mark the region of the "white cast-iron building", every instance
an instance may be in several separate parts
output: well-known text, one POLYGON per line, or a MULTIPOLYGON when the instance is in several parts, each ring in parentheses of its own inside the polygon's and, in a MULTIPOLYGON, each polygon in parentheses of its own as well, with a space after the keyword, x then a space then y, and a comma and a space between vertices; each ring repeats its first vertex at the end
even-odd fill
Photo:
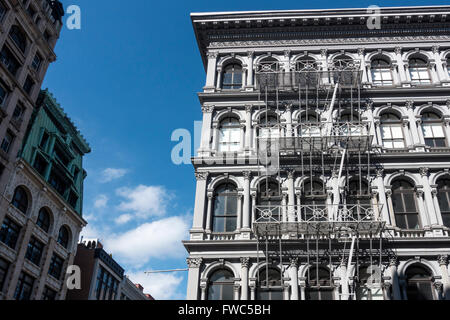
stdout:
POLYGON ((184 242, 189 255, 188 299, 210 300, 225 299, 246 300, 283 299, 288 300, 449 299, 448 255, 450 247, 450 6, 424 7, 381 8, 380 29, 370 29, 367 24, 370 15, 366 9, 316 10, 192 14, 192 21, 206 72, 206 85, 198 95, 203 113, 202 139, 198 155, 193 159, 197 182, 194 218, 189 240, 184 242))

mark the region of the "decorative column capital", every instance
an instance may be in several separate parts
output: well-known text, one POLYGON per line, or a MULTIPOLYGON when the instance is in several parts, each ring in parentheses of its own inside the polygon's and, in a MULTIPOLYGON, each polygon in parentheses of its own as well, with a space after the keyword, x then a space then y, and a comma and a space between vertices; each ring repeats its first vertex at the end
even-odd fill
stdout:
POLYGON ((294 268, 298 268, 299 264, 298 258, 291 258, 289 259, 290 263, 290 267, 294 268))
POLYGON ((386 281, 382 283, 382 285, 383 289, 388 290, 391 288, 392 284, 389 282, 386 281))
POLYGON ((416 191, 416 195, 421 198, 424 196, 424 193, 423 189, 419 188, 417 188, 416 191))
POLYGON ((447 266, 448 264, 448 255, 442 255, 438 257, 438 262, 440 266, 447 266))
POLYGON ((361 48, 363 47, 357 49, 358 55, 364 55, 365 49, 366 48, 361 48))
POLYGON ((295 170, 288 170, 287 173, 288 179, 294 179, 295 175, 295 170))
POLYGON ((254 55, 254 51, 247 51, 247 54, 248 58, 253 58, 254 55))
POLYGON ((243 176, 245 180, 250 180, 251 178, 252 172, 250 171, 243 171, 243 176))
POLYGON ((321 56, 326 56, 327 55, 327 51, 329 50, 326 49, 321 49, 321 56))
POLYGON ((242 268, 249 268, 250 264, 250 258, 248 257, 241 257, 240 260, 242 268))
POLYGON ((439 53, 440 47, 439 45, 434 45, 436 46, 432 46, 432 49, 431 47, 433 53, 435 53, 433 54, 439 53))
POLYGON ((200 268, 203 262, 203 259, 201 258, 187 258, 186 260, 189 267, 190 268, 200 268))
POLYGON ((436 290, 440 293, 442 292, 443 288, 443 283, 441 282, 434 282, 434 286, 436 290))
POLYGON ((402 47, 395 47, 394 52, 397 54, 401 54, 402 52, 402 47))
POLYGON ((427 177, 429 172, 429 168, 425 167, 421 167, 420 169, 419 167, 419 172, 422 177, 427 177))
POLYGON ((405 105, 406 109, 413 109, 414 105, 414 101, 410 100, 406 101, 405 105))
POLYGON ((214 105, 208 105, 206 106, 202 106, 202 112, 205 113, 212 113, 214 110, 214 105))
POLYGON ((251 113, 253 108, 253 105, 245 105, 245 108, 246 112, 251 113))
POLYGON ((398 265, 398 261, 397 257, 390 257, 389 260, 389 266, 392 267, 397 267, 398 265))
POLYGON ((376 169, 376 176, 379 178, 383 178, 384 176, 384 169, 376 169))
POLYGON ((218 57, 219 53, 215 51, 208 51, 207 53, 207 57, 210 59, 216 59, 218 57))
POLYGON ((197 182, 198 181, 206 181, 208 177, 209 173, 210 172, 196 172, 195 174, 197 182))

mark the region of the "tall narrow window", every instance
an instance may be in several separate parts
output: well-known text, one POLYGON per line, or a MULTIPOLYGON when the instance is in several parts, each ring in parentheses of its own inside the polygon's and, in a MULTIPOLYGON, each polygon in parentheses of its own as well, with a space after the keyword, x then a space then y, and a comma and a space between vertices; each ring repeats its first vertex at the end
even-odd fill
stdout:
POLYGON ((371 70, 372 80, 374 85, 383 86, 388 86, 393 84, 393 80, 392 76, 391 67, 390 63, 383 59, 374 59, 371 63, 371 70))
POLYGON ((39 71, 42 62, 42 58, 41 57, 37 52, 35 56, 33 59, 32 63, 32 67, 35 71, 39 71))
POLYGON ((5 135, 0 146, 1 149, 6 153, 7 153, 10 151, 12 143, 13 143, 14 138, 15 138, 13 134, 8 130, 5 135))
POLYGON ((234 276, 230 271, 226 270, 219 270, 212 274, 208 282, 208 300, 217 300, 221 301, 226 300, 233 300, 234 284, 234 276))
MULTIPOLYGON (((8 94, 7 90, 0 84, 0 107, 3 107, 8 94)), ((0 57, 1 60, 1 56, 0 57)), ((0 54, 1 55, 1 52, 0 54)))
POLYGON ((27 193, 23 187, 19 186, 20 187, 17 187, 14 193, 12 204, 23 213, 26 214, 28 209, 28 197, 27 193))
POLYGON ((260 119, 259 132, 259 138, 268 139, 275 139, 280 137, 280 130, 278 118, 276 115, 263 114, 260 119))
POLYGON ((307 272, 307 287, 305 292, 306 294, 306 300, 334 300, 334 293, 333 295, 334 288, 332 287, 331 274, 327 268, 323 267, 318 267, 314 266, 309 268, 307 272))
POLYGON ((10 73, 14 76, 15 76, 20 66, 19 62, 17 60, 11 52, 5 45, 0 52, 0 60, 5 66, 10 73))
POLYGON ((37 266, 39 266, 44 248, 44 244, 38 240, 34 237, 33 236, 28 244, 27 251, 25 257, 28 260, 37 266))
POLYGON ((353 219, 360 220, 367 219, 369 211, 371 208, 371 199, 367 182, 362 180, 351 180, 348 186, 346 197, 346 207, 350 214, 353 219))
POLYGON ((14 25, 11 28, 9 35, 13 41, 22 52, 23 53, 25 53, 27 42, 26 37, 24 33, 18 26, 14 25))
POLYGON ((39 213, 38 218, 36 223, 43 231, 47 232, 49 231, 50 223, 50 215, 47 209, 43 208, 39 210, 39 213))
POLYGON ((214 200, 213 232, 232 232, 236 231, 237 225, 237 216, 238 204, 237 206, 238 195, 237 190, 234 184, 226 183, 218 187, 215 191, 214 200))
POLYGON ((55 279, 60 280, 63 268, 64 262, 64 260, 55 254, 52 257, 49 268, 48 273, 50 275, 55 278, 55 279))
POLYGON ((442 147, 446 147, 446 140, 442 120, 440 116, 433 112, 424 112, 422 115, 422 128, 426 145, 433 148, 442 147))
POLYGON ((59 231, 57 242, 62 246, 67 249, 68 248, 69 240, 69 232, 67 228, 68 227, 62 226, 59 231))
POLYGON ((443 223, 445 226, 450 228, 450 177, 446 177, 439 179, 437 182, 438 187, 437 188, 438 193, 437 196, 442 217, 443 221, 443 223))
POLYGON ((3 289, 3 288, 6 278, 9 268, 10 264, 9 262, 1 258, 0 259, 0 293, 3 289))
POLYGON ((0 230, 0 241, 2 242, 9 247, 13 249, 15 249, 20 232, 21 231, 21 227, 10 219, 9 217, 5 217, 0 230))
POLYGON ((369 266, 363 266, 359 268, 358 276, 356 282, 356 300, 384 300, 383 293, 381 286, 381 278, 376 276, 375 267, 373 268, 369 266))
POLYGON ((412 301, 421 300, 435 300, 434 296, 432 284, 432 274, 429 269, 424 266, 419 264, 415 264, 407 269, 405 273, 406 277, 406 290, 407 300, 414 300, 412 301))
POLYGON ((42 297, 43 302, 44 301, 52 301, 56 300, 56 298, 57 292, 53 290, 46 286, 44 289, 42 297))
POLYGON ((222 85, 222 89, 229 90, 237 89, 241 89, 243 85, 242 81, 243 77, 243 74, 241 65, 237 64, 228 64, 224 69, 223 74, 222 85))
POLYGON ((395 218, 397 227, 404 229, 420 229, 419 215, 417 207, 417 202, 415 189, 413 184, 405 180, 396 180, 392 185, 392 201, 395 218))
POLYGON ((430 72, 429 67, 427 61, 421 58, 413 58, 409 59, 409 71, 411 78, 411 83, 414 84, 430 84, 431 82, 430 72))
POLYGON ((241 142, 241 129, 239 120, 233 117, 227 117, 221 121, 220 125, 219 136, 219 152, 234 152, 239 151, 241 142))
POLYGON ((281 277, 281 273, 277 269, 273 268, 267 268, 263 267, 260 271, 258 276, 259 284, 257 291, 257 300, 263 300, 267 301, 272 300, 283 300, 283 290, 281 277))
POLYGON ((260 184, 258 188, 257 199, 257 204, 258 208, 256 211, 257 219, 261 219, 264 212, 270 212, 272 219, 276 219, 281 221, 280 217, 281 213, 281 195, 279 183, 274 181, 265 181, 260 184))
POLYGON ((328 220, 328 211, 325 205, 327 195, 323 183, 313 180, 314 181, 309 180, 304 182, 302 191, 301 204, 302 205, 301 212, 301 219, 305 221, 324 221, 328 220))
POLYGON ((24 301, 30 300, 35 280, 34 278, 23 272, 22 272, 17 283, 16 289, 14 294, 14 298, 15 300, 24 301))
POLYGON ((380 127, 382 139, 383 147, 389 149, 405 148, 405 144, 403 131, 401 119, 397 115, 393 113, 386 113, 381 116, 381 123, 380 127))
POLYGON ((32 90, 34 86, 34 82, 30 76, 27 76, 27 77, 24 83, 23 88, 26 93, 30 95, 32 90))

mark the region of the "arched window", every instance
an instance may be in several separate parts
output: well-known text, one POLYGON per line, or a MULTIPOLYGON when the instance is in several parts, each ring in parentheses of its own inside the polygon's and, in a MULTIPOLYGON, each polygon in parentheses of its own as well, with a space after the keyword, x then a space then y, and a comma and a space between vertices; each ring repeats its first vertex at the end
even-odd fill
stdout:
POLYGON ((277 59, 271 57, 267 57, 267 58, 262 59, 258 65, 257 71, 261 73, 271 73, 278 72, 280 69, 279 63, 277 59))
POLYGON ((306 300, 333 300, 334 296, 332 284, 331 273, 328 268, 318 266, 320 267, 313 266, 308 269, 306 279, 307 277, 307 286, 305 292, 306 296, 306 300))
POLYGON ((381 279, 379 275, 377 278, 377 272, 375 272, 377 267, 365 266, 361 266, 358 271, 358 276, 356 280, 356 300, 384 300, 383 293, 381 286, 381 279))
POLYGON ((15 190, 12 202, 13 206, 14 206, 26 215, 28 208, 28 197, 27 193, 24 188, 19 186, 15 190))
POLYGON ((396 180, 392 185, 392 201, 395 218, 397 227, 411 230, 416 229, 420 229, 419 215, 417 207, 417 202, 415 189, 413 184, 406 180, 400 179, 402 180, 396 180))
POLYGON ((220 125, 219 136, 219 152, 234 152, 239 151, 240 147, 241 131, 240 123, 238 119, 234 117, 227 117, 221 121, 220 125))
POLYGON ((270 139, 279 138, 280 136, 280 128, 278 119, 277 115, 273 114, 265 113, 260 117, 259 126, 259 138, 270 139))
POLYGON ((43 231, 48 232, 50 227, 50 215, 47 209, 43 208, 41 208, 39 212, 38 218, 36 223, 43 231))
POLYGON ((301 210, 302 220, 309 221, 324 221, 328 220, 328 212, 326 206, 326 197, 327 197, 323 183, 319 181, 313 180, 314 181, 309 180, 303 183, 301 202, 302 208, 301 210))
POLYGON ((278 219, 280 218, 281 212, 280 208, 281 206, 281 198, 280 187, 279 183, 271 180, 266 180, 261 183, 258 187, 257 197, 256 202, 259 209, 257 212, 257 219, 260 219, 262 214, 264 210, 269 210, 273 218, 278 219))
POLYGON ((242 67, 240 64, 234 63, 226 66, 223 71, 222 84, 222 89, 226 90, 241 89, 243 85, 243 76, 242 67))
POLYGON ((361 220, 367 218, 368 210, 371 209, 371 197, 369 191, 368 183, 363 180, 356 179, 349 182, 345 199, 346 203, 346 207, 351 213, 354 219, 361 220))
POLYGON ((24 33, 18 26, 14 25, 11 28, 9 35, 14 42, 20 50, 24 53, 26 49, 27 43, 26 37, 24 33))
POLYGON ((279 270, 275 268, 271 267, 268 268, 264 267, 259 271, 258 277, 259 283, 257 290, 257 300, 269 301, 270 300, 283 300, 283 289, 282 285, 281 274, 279 270))
POLYGON ((68 227, 62 226, 59 231, 57 242, 62 246, 67 249, 68 248, 69 240, 69 232, 67 228, 68 227))
POLYGON ((214 197, 213 227, 213 232, 232 232, 236 231, 237 225, 238 196, 237 190, 235 185, 228 182, 221 185, 215 190, 214 197))
POLYGON ((430 111, 427 111, 422 114, 422 128, 426 145, 433 148, 440 147, 446 147, 446 140, 442 120, 440 116, 435 113, 430 111))
POLYGON ((382 114, 380 118, 381 122, 380 128, 381 132, 383 147, 388 149, 405 148, 405 144, 403 131, 402 124, 400 117, 393 113, 390 112, 382 114))
POLYGON ((295 66, 295 70, 301 72, 312 72, 316 73, 314 72, 320 69, 317 62, 314 58, 307 56, 303 56, 296 61, 295 66))
POLYGON ((411 83, 414 84, 429 84, 431 83, 431 79, 430 72, 428 64, 426 60, 420 57, 413 57, 409 59, 409 71, 411 78, 411 83))
POLYGON ((450 228, 450 177, 446 177, 440 178, 437 182, 437 189, 438 193, 437 196, 442 217, 443 221, 443 223, 445 226, 450 228))
POLYGON ((430 270, 426 267, 420 264, 414 264, 407 269, 405 273, 406 279, 406 288, 407 300, 434 300, 435 298, 433 291, 432 282, 432 274, 430 270))
POLYGON ((316 113, 312 112, 303 112, 299 119, 300 124, 299 127, 299 131, 298 133, 300 137, 319 137, 321 134, 320 120, 318 115, 316 113))
POLYGON ((218 270, 212 274, 209 280, 208 285, 208 300, 233 300, 234 284, 234 277, 231 271, 225 270, 218 270))
POLYGON ((393 80, 391 68, 391 64, 387 61, 384 59, 378 58, 376 58, 372 60, 371 65, 371 69, 372 81, 374 85, 384 86, 388 86, 393 84, 393 80))

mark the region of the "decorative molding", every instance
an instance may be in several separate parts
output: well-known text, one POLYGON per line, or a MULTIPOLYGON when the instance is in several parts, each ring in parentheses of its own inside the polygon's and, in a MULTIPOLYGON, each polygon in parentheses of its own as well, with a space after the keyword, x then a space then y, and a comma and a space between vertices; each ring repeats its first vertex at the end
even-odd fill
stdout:
POLYGON ((389 260, 389 266, 392 267, 397 267, 398 265, 398 258, 396 257, 390 257, 389 260))
POLYGON ((425 167, 421 167, 420 169, 419 167, 419 172, 422 178, 423 177, 427 177, 429 172, 429 168, 425 167))
POLYGON ((241 266, 241 267, 245 268, 249 268, 250 264, 250 258, 248 257, 242 257, 240 258, 241 266))
POLYGON ((448 255, 442 255, 438 257, 438 262, 440 266, 447 266, 448 264, 448 255))
POLYGON ((299 262, 298 258, 291 258, 289 259, 290 263, 290 267, 294 268, 298 268, 299 264, 299 262))
POLYGON ((211 113, 213 112, 215 107, 213 105, 210 105, 206 106, 202 106, 202 112, 205 113, 211 113))
POLYGON ((196 172, 195 174, 197 182, 198 181, 203 181, 207 180, 209 173, 207 172, 196 172))
POLYGON ((189 267, 190 268, 200 268, 203 262, 203 259, 201 258, 187 258, 186 260, 189 267))
POLYGON ((250 180, 252 175, 252 172, 250 171, 243 171, 243 176, 245 180, 250 180))

